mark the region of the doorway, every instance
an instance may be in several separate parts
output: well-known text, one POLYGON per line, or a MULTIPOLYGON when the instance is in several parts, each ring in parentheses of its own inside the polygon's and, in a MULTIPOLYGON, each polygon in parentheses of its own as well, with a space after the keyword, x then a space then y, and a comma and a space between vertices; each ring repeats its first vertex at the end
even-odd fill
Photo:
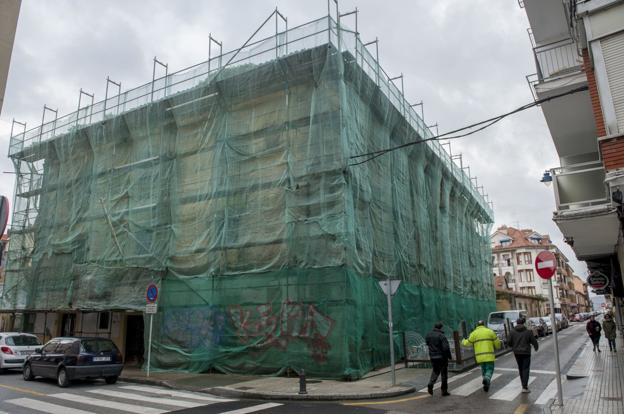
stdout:
POLYGON ((65 336, 69 337, 74 336, 75 332, 75 314, 71 313, 66 313, 62 315, 61 332, 61 336, 65 336))
POLYGON ((125 365, 141 367, 144 361, 144 319, 142 314, 131 315, 127 315, 126 332, 125 361, 125 365))

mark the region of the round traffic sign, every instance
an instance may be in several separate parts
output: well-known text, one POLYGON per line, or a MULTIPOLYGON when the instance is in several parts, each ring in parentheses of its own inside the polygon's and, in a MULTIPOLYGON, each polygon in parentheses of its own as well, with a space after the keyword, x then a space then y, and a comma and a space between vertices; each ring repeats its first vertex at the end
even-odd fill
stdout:
POLYGON ((555 256, 553 252, 547 251, 541 251, 537 256, 535 260, 535 267, 538 274, 541 278, 546 279, 550 279, 555 273, 557 266, 557 261, 555 256))
POLYGON ((605 289, 609 284, 609 280, 607 276, 600 272, 594 272, 589 275, 589 276, 587 280, 588 285, 595 289, 605 289))
POLYGON ((146 292, 146 298, 148 303, 155 303, 158 297, 158 287, 153 283, 152 283, 148 285, 146 292))

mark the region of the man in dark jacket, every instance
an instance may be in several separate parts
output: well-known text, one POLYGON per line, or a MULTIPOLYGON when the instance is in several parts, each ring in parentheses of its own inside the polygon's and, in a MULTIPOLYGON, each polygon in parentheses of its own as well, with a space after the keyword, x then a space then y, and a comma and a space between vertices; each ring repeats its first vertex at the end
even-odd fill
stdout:
POLYGON ((597 349, 599 353, 600 351, 599 344, 601 336, 601 332, 602 328, 599 322, 595 320, 595 316, 591 316, 590 319, 586 325, 586 329, 592 341, 593 345, 593 349, 594 353, 597 349))
POLYGON ((440 321, 434 325, 434 329, 428 333, 425 339, 429 350, 429 354, 433 370, 430 379, 428 386, 428 393, 433 396, 433 387, 439 376, 441 373, 441 386, 442 396, 446 396, 450 395, 448 392, 448 361, 452 359, 449 343, 442 329, 443 325, 440 321))
POLYGON ((537 352, 538 348, 538 343, 531 330, 528 330, 525 325, 525 320, 521 318, 516 321, 516 326, 511 331, 509 342, 517 362, 520 377, 522 386, 522 393, 529 393, 528 385, 530 369, 531 353, 531 344, 537 352))

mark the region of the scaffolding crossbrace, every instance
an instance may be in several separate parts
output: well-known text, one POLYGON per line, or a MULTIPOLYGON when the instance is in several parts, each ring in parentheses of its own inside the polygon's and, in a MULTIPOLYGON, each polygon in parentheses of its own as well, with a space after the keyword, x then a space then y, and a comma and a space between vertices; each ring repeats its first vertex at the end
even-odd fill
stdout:
POLYGON ((403 280, 394 300, 395 329, 424 333, 436 319, 451 325, 483 318, 494 306, 494 291, 490 275, 489 232, 494 213, 481 188, 466 172, 463 159, 435 141, 392 153, 356 167, 347 166, 350 155, 435 136, 403 95, 403 75, 399 89, 379 64, 357 32, 340 23, 340 19, 358 12, 341 14, 336 7, 335 18, 330 14, 291 29, 286 18, 276 9, 240 48, 223 54, 220 43, 209 36, 209 60, 173 73, 155 58, 152 82, 121 93, 121 85, 108 79, 105 100, 98 102, 81 90, 78 111, 11 136, 9 153, 16 170, 15 201, 2 310, 142 310, 145 285, 154 281, 162 287, 155 329, 154 367, 166 369, 277 374, 291 368, 326 377, 355 379, 388 361, 384 298, 376 281, 390 277, 403 280), (274 19, 275 35, 256 41, 256 34, 274 19), (117 86, 118 94, 109 97, 109 82, 117 86), (156 77, 157 64, 165 69, 164 76, 156 77), (219 56, 213 56, 212 42, 219 47, 219 56), (84 106, 83 95, 92 101, 84 106))

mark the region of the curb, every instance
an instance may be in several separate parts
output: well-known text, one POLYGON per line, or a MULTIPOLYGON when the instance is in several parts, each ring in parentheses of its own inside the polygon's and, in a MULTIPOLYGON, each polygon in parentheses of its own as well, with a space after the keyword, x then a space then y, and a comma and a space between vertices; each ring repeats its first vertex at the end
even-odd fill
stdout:
POLYGON ((216 387, 202 390, 206 392, 224 397, 270 400, 311 401, 326 401, 349 400, 356 400, 377 399, 388 398, 412 393, 416 391, 415 387, 411 386, 391 391, 354 394, 331 394, 327 395, 319 394, 306 394, 302 395, 298 394, 274 393, 266 393, 251 391, 244 391, 226 387, 216 387))
POLYGON ((304 395, 296 394, 249 391, 240 390, 228 387, 220 387, 202 388, 190 386, 179 386, 165 380, 120 376, 118 380, 133 383, 159 386, 175 390, 182 390, 196 392, 207 393, 223 397, 269 400, 312 401, 362 400, 369 399, 373 399, 388 398, 412 393, 416 391, 415 386, 403 387, 390 391, 384 391, 368 393, 352 394, 331 394, 327 395, 319 394, 306 394, 304 395))

